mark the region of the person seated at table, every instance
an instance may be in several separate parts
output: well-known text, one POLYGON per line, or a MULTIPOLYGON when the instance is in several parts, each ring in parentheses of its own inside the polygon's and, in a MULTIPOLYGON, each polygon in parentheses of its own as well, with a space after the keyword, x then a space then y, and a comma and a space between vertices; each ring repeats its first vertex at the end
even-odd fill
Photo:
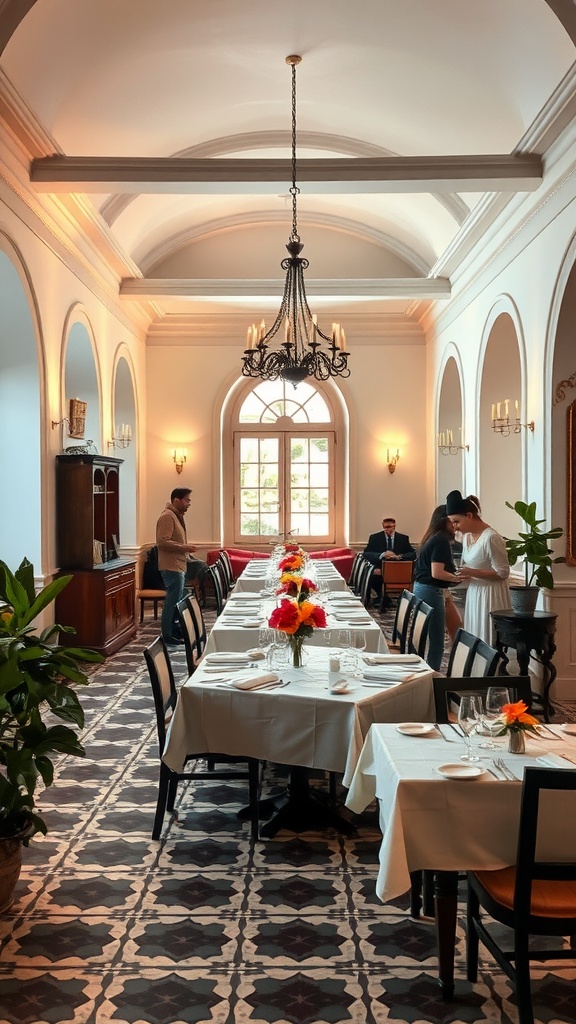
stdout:
POLYGON ((370 536, 363 553, 364 557, 373 564, 374 568, 370 581, 371 587, 376 595, 374 605, 380 606, 382 593, 382 584, 381 563, 385 560, 401 560, 414 561, 417 557, 416 552, 411 544, 408 535, 396 531, 396 520, 389 516, 382 519, 382 530, 370 536))

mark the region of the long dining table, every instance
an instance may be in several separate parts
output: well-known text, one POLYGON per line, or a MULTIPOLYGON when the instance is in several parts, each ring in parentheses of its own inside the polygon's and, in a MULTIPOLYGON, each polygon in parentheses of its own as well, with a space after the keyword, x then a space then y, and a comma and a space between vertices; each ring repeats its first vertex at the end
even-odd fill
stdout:
MULTIPOLYGON (((375 891, 384 903, 410 890, 412 872, 427 869, 435 872, 435 895, 440 985, 444 998, 451 999, 454 991, 454 958, 457 906, 458 871, 498 869, 515 863, 523 771, 528 764, 576 769, 576 736, 560 725, 541 727, 538 738, 528 738, 524 755, 508 753, 505 741, 494 753, 502 759, 513 780, 507 780, 487 752, 480 750, 479 775, 465 779, 458 775, 465 741, 451 725, 431 726, 425 735, 407 735, 391 724, 373 724, 356 763, 345 806, 360 814, 374 799, 378 800, 382 837, 375 891), (449 765, 457 765, 451 774, 449 765)), ((542 814, 540 854, 549 860, 572 859, 576 845, 576 816, 567 816, 563 807, 564 793, 548 793, 542 814)))
MULTIPOLYGON (((315 630, 316 644, 305 645, 307 661, 303 667, 283 666, 269 686, 257 684, 268 671, 262 652, 258 647, 258 625, 244 629, 241 625, 220 626, 216 621, 197 670, 181 687, 165 745, 164 761, 172 770, 180 771, 188 754, 197 750, 213 754, 248 755, 264 761, 288 765, 292 770, 292 783, 297 775, 301 785, 293 788, 292 810, 300 817, 307 788, 301 783, 309 768, 342 773, 345 786, 351 781, 360 751, 371 724, 378 721, 428 721, 433 717, 432 671, 422 659, 389 653, 384 636, 373 619, 364 627, 368 650, 358 653, 355 667, 339 674, 345 692, 331 693, 330 655, 335 652, 325 641, 326 630, 315 630)), ((228 603, 246 606, 246 597, 233 599, 228 603)), ((272 825, 262 829, 272 835, 272 825)), ((334 620, 342 629, 342 620, 334 620)), ((292 820, 287 812, 283 820, 292 820)))

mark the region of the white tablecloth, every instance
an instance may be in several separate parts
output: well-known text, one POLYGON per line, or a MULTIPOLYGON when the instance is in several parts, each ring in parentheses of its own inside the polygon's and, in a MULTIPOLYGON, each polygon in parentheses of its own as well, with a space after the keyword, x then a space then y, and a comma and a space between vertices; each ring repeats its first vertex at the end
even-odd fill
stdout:
MULTIPOLYGON (((400 735, 395 726, 375 724, 371 728, 359 758, 345 805, 359 813, 377 796, 383 835, 376 892, 385 902, 409 890, 411 871, 425 869, 449 871, 495 869, 515 863, 521 788, 520 782, 500 782, 487 772, 476 780, 447 780, 437 772, 438 765, 457 762, 464 749, 464 739, 444 739, 436 730, 425 737, 400 735)), ((539 850, 544 856, 557 860, 564 855, 573 859, 576 842, 576 813, 565 813, 568 794, 550 793, 543 797, 542 833, 543 843, 539 850)), ((567 736, 559 741, 544 737, 527 741, 527 755, 510 755, 505 745, 495 754, 502 757, 515 775, 521 779, 525 765, 537 765, 536 756, 548 753, 566 753, 576 758, 576 736, 567 736)), ((450 726, 441 726, 446 738, 451 732, 450 726)), ((489 765, 488 751, 479 751, 489 765)))
MULTIPOLYGON (((266 574, 270 566, 269 560, 261 559, 254 559, 248 563, 245 569, 236 582, 235 588, 236 592, 259 592, 264 587, 266 580, 266 574)), ((309 565, 309 576, 317 582, 325 581, 330 590, 342 592, 347 590, 347 582, 328 559, 311 559, 309 565)))
MULTIPOLYGON (((328 652, 320 648, 310 648, 308 664, 300 669, 281 669, 282 678, 290 684, 276 690, 238 690, 216 682, 222 677, 239 678, 241 673, 227 673, 224 667, 217 675, 208 674, 205 660, 181 689, 163 757, 170 769, 181 770, 186 754, 196 751, 246 755, 273 762, 344 772, 345 785, 350 781, 366 735, 371 724, 376 721, 430 720, 433 716, 432 671, 416 679, 380 688, 362 685, 361 679, 350 679, 352 690, 348 694, 332 695, 328 692, 328 652)), ((261 661, 245 674, 253 675, 266 670, 261 661)))

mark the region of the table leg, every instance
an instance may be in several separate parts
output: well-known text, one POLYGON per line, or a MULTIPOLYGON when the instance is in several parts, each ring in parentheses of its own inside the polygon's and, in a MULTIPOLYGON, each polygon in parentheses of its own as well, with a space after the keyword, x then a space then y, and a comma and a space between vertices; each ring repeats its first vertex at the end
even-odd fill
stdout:
POLYGON ((296 832, 332 828, 346 835, 356 835, 356 827, 320 801, 311 791, 309 783, 308 769, 294 765, 290 770, 289 781, 285 797, 278 801, 278 810, 260 830, 260 837, 271 839, 281 828, 296 832))
POLYGON ((449 1001, 453 999, 454 991, 454 963, 456 932, 458 873, 450 871, 436 871, 435 876, 435 899, 436 929, 438 952, 438 970, 440 987, 443 999, 449 1001))
POLYGON ((544 672, 542 699, 544 721, 548 723, 551 716, 555 715, 555 710, 549 698, 550 689, 556 677, 557 671, 555 666, 551 660, 556 650, 556 646, 553 641, 552 637, 547 637, 544 643, 541 659, 544 672))

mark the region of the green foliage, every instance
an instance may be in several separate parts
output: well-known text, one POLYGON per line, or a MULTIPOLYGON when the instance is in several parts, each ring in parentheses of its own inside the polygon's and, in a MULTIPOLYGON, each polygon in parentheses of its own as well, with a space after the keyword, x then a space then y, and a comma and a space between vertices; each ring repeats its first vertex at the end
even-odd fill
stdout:
POLYGON ((59 632, 71 632, 70 628, 54 625, 35 635, 32 623, 70 581, 69 576, 56 579, 36 596, 33 565, 25 559, 14 575, 4 561, 0 564, 0 838, 20 837, 26 846, 36 832, 47 833, 46 823, 35 812, 35 792, 40 779, 45 787, 53 783, 54 769, 50 755, 57 753, 85 756, 75 730, 84 726, 84 713, 76 694, 69 684, 85 685, 89 680, 77 663, 103 661, 102 656, 86 649, 57 646, 51 642, 59 632), (69 725, 51 724, 50 718, 59 719, 69 725), (43 714, 50 716, 48 722, 44 721, 43 714))
POLYGON ((551 568, 553 564, 565 562, 565 557, 551 557, 554 551, 548 546, 550 541, 560 538, 563 533, 562 528, 557 527, 547 531, 540 530, 540 526, 546 520, 536 518, 536 502, 528 504, 519 500, 513 505, 506 500, 506 506, 514 510, 527 526, 526 532, 518 532, 518 539, 506 539, 506 547, 509 565, 514 565, 518 559, 524 558, 525 586, 535 585, 551 589, 555 586, 551 568))

